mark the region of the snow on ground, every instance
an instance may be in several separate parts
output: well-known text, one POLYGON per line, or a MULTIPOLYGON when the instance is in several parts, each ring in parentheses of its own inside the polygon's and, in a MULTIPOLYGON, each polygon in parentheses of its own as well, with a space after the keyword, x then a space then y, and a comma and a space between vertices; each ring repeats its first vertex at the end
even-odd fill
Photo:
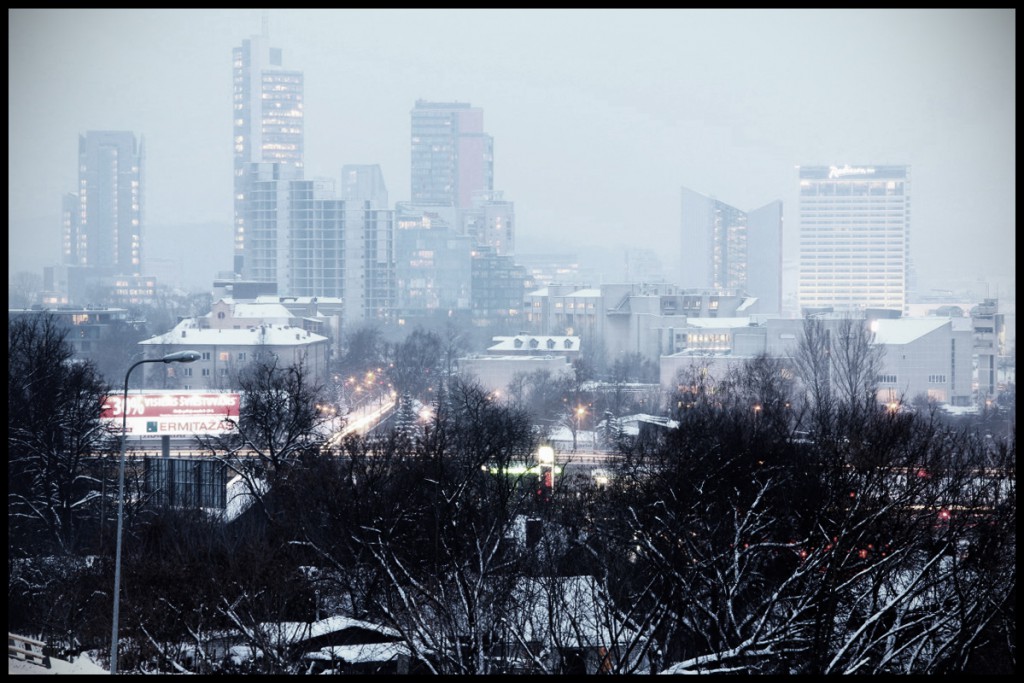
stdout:
POLYGON ((96 664, 84 654, 78 657, 73 661, 66 661, 50 657, 50 669, 18 659, 9 656, 9 675, 58 675, 62 674, 69 675, 110 675, 109 671, 96 664))

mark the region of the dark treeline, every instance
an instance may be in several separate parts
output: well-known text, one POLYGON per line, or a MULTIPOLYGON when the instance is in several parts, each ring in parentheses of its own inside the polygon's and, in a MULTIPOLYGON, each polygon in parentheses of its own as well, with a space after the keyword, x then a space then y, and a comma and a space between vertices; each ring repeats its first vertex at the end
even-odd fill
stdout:
MULTIPOLYGON (((246 398, 236 433, 199 444, 226 467, 251 504, 231 519, 203 511, 161 507, 147 497, 134 467, 130 467, 122 575, 120 671, 302 673, 313 670, 273 625, 341 615, 386 627, 407 654, 410 671, 440 674, 537 673, 623 673, 892 674, 1015 673, 1015 434, 991 439, 978 424, 949 424, 932 411, 895 412, 877 404, 872 391, 871 352, 852 341, 841 367, 824 367, 812 322, 794 363, 762 356, 717 379, 698 367, 681 375, 669 405, 674 427, 645 440, 613 433, 620 456, 604 481, 569 459, 553 480, 515 466, 535 463, 540 443, 527 391, 500 399, 443 368, 452 339, 411 339, 404 355, 437 371, 395 373, 396 390, 431 402, 431 418, 371 437, 332 438, 314 406, 325 389, 298 367, 282 367, 268 356, 238 377, 246 398), (212 647, 227 638, 262 656, 232 661, 212 647)), ((50 321, 13 323, 9 337, 9 630, 42 637, 66 653, 108 650, 111 624, 118 440, 100 429, 96 403, 107 389, 91 365, 75 363, 50 321)), ((356 343, 357 352, 376 358, 372 335, 356 343)), ((580 368, 562 392, 580 391, 585 368, 580 368)))

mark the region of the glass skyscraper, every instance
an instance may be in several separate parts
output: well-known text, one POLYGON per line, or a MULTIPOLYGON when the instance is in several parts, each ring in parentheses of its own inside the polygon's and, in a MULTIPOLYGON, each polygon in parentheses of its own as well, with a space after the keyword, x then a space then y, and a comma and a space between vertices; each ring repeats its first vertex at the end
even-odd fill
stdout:
POLYGON ((269 47, 269 39, 265 29, 263 34, 242 41, 242 45, 233 49, 233 112, 235 239, 235 272, 252 278, 245 261, 251 257, 261 258, 252 254, 253 244, 247 239, 250 228, 246 223, 246 215, 251 212, 245 205, 250 187, 248 175, 254 168, 253 164, 275 163, 282 167, 275 173, 281 177, 302 178, 303 156, 303 72, 283 68, 282 49, 269 47))
POLYGON ((684 187, 681 196, 682 230, 682 271, 680 283, 683 288, 741 292, 758 298, 758 312, 777 313, 781 306, 782 216, 782 201, 776 201, 749 212, 744 211, 713 198, 684 187))

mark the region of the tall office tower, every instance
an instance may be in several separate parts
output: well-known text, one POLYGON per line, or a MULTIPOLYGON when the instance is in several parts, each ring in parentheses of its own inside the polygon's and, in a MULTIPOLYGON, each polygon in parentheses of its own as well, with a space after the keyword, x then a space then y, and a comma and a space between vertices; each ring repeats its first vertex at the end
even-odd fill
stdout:
POLYGON ((346 262, 346 292, 343 322, 349 324, 367 320, 388 320, 392 317, 395 299, 394 211, 388 209, 388 194, 380 165, 346 165, 342 167, 341 196, 346 206, 345 254, 346 262))
POLYGON ((776 313, 781 308, 782 206, 779 200, 752 211, 746 212, 720 201, 684 187, 681 196, 683 248, 681 286, 686 289, 733 290, 748 294, 758 299, 757 312, 776 313))
POLYGON ((246 251, 247 279, 276 282, 276 291, 283 296, 316 296, 339 297, 344 300, 342 323, 349 324, 369 319, 388 319, 394 302, 393 210, 374 208, 372 200, 361 201, 356 197, 349 200, 336 198, 334 181, 329 179, 308 180, 296 177, 298 170, 277 163, 251 164, 246 173, 246 194, 251 199, 243 204, 245 221, 249 228, 246 251))
POLYGON ((388 209, 388 194, 380 164, 347 164, 341 168, 341 187, 340 198, 349 202, 357 202, 361 204, 369 200, 372 207, 378 209, 388 209))
POLYGON ((477 193, 493 191, 493 139, 483 131, 483 111, 466 103, 437 103, 418 100, 411 112, 411 205, 470 208, 477 193))
POLYGON ((288 226, 287 230, 279 231, 277 245, 281 256, 278 260, 277 277, 279 292, 289 296, 326 296, 348 298, 347 282, 349 278, 346 266, 347 259, 346 252, 349 247, 346 203, 336 198, 333 180, 292 180, 287 182, 287 206, 283 214, 288 226))
POLYGON ((301 179, 303 164, 303 72, 283 69, 281 49, 270 47, 265 25, 263 34, 242 41, 242 46, 233 49, 233 74, 234 196, 235 220, 234 271, 252 280, 255 276, 246 263, 250 225, 246 225, 247 175, 254 163, 276 163, 296 172, 279 172, 301 179))
POLYGON ((863 310, 867 308, 905 310, 909 257, 910 198, 910 168, 904 165, 856 166, 799 166, 799 205, 800 237, 798 299, 801 310, 830 307, 836 310, 863 310))
MULTIPOLYGON (((291 182, 301 180, 301 171, 294 167, 277 163, 252 163, 244 167, 242 174, 236 177, 236 196, 244 199, 236 200, 236 223, 245 226, 244 255, 244 276, 246 280, 276 282, 280 293, 289 294, 288 256, 291 249, 289 220, 290 216, 291 182)), ((236 265, 239 260, 236 253, 236 265)))
POLYGON ((77 195, 66 195, 62 201, 63 224, 62 246, 63 252, 62 261, 65 265, 86 267, 95 276, 126 275, 140 275, 142 268, 144 143, 128 131, 90 131, 79 137, 79 186, 77 195))
POLYGON ((362 208, 348 201, 346 231, 348 247, 347 252, 359 260, 356 269, 359 275, 357 282, 347 283, 344 321, 349 323, 370 320, 386 321, 392 319, 396 301, 396 280, 394 211, 386 208, 376 209, 365 202, 362 208))

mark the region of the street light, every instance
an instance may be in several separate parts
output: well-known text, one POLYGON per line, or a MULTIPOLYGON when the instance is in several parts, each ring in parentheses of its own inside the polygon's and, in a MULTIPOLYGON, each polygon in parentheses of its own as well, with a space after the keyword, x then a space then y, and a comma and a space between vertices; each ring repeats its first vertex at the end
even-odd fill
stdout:
POLYGON ((130 366, 125 375, 122 406, 122 435, 120 452, 118 518, 115 563, 112 630, 110 654, 110 673, 114 676, 117 672, 118 644, 119 605, 119 592, 122 546, 123 513, 124 505, 124 482, 127 430, 128 387, 130 374, 138 366, 145 363, 170 363, 174 362, 189 363, 201 359, 201 353, 191 350, 185 350, 168 354, 160 358, 139 360, 130 366))
POLYGON ((573 434, 573 452, 576 452, 577 446, 577 433, 580 431, 582 419, 586 412, 586 409, 582 406, 578 406, 575 411, 576 415, 576 429, 573 434))

